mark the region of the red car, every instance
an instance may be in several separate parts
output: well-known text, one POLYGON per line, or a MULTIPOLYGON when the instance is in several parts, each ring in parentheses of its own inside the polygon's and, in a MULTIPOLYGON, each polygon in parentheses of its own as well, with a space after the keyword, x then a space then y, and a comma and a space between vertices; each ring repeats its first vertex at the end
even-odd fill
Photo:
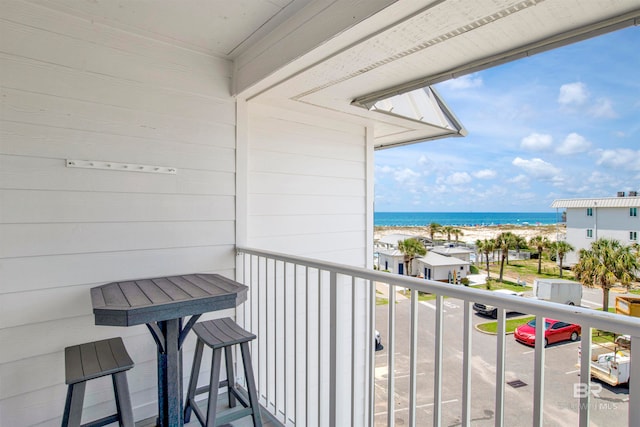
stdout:
MULTIPOLYGON (((573 324, 551 319, 545 319, 545 347, 549 344, 566 340, 575 341, 578 339, 581 333, 581 329, 580 325, 573 324)), ((533 346, 535 345, 536 319, 533 319, 525 324, 519 326, 515 329, 514 336, 517 341, 527 345, 533 346)))

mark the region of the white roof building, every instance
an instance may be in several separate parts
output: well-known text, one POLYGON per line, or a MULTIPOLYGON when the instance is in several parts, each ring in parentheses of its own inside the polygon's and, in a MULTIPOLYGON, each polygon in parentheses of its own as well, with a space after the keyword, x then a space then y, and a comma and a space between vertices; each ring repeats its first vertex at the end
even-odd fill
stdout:
POLYGON ((567 254, 563 264, 567 266, 573 266, 578 260, 579 249, 588 249, 593 241, 601 238, 614 239, 624 244, 638 243, 638 236, 640 232, 640 198, 635 191, 631 191, 627 197, 624 192, 620 192, 618 197, 599 198, 563 199, 555 200, 550 207, 559 209, 566 208, 566 241, 574 247, 575 251, 567 254))

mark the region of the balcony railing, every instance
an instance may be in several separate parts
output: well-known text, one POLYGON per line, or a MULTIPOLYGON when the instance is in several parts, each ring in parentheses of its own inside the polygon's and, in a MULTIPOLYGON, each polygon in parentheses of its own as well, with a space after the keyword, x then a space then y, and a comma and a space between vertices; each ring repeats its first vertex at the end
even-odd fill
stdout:
MULTIPOLYGON (((386 385, 386 425, 394 427, 396 411, 396 334, 405 334, 409 344, 408 424, 415 427, 417 399, 416 379, 419 357, 432 359, 434 365, 433 384, 433 425, 440 427, 443 422, 443 379, 458 375, 461 383, 461 426, 471 426, 471 400, 493 399, 495 426, 505 426, 506 308, 536 316, 537 325, 543 324, 545 318, 554 318, 581 325, 580 378, 589 378, 593 328, 632 336, 632 354, 640 353, 640 319, 579 307, 548 303, 531 298, 523 298, 437 282, 266 251, 240 247, 237 251, 237 279, 250 287, 249 301, 238 312, 238 321, 258 335, 252 351, 261 402, 282 424, 302 426, 374 425, 375 391, 375 367, 374 344, 376 286, 388 286, 386 385), (472 396, 472 305, 474 301, 498 307, 495 352, 495 396, 472 396), (445 322, 444 297, 454 298, 463 302, 462 349, 462 371, 445 371, 443 355, 445 322), (396 292, 405 289, 410 293, 410 330, 396 330, 396 292), (434 294, 435 317, 433 323, 418 325, 418 292, 434 294), (418 339, 430 327, 434 336, 433 353, 418 355, 418 339)), ((545 353, 543 328, 536 328, 533 375, 533 407, 531 424, 542 427, 544 410, 545 353)), ((640 426, 640 363, 631 363, 631 379, 629 385, 628 426, 640 426)), ((579 426, 590 426, 590 381, 583 381, 579 395, 566 397, 578 401, 579 426)))

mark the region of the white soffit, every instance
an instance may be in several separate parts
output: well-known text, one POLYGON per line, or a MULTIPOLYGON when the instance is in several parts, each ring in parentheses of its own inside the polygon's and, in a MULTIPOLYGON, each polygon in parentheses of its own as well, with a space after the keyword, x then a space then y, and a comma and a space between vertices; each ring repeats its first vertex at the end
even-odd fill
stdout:
POLYGON ((27 0, 29 2, 67 13, 105 25, 195 51, 226 58, 233 58, 264 37, 308 4, 314 0, 27 0))
MULTIPOLYGON (((318 57, 314 65, 308 66, 256 97, 290 102, 289 108, 319 107, 318 112, 332 115, 341 114, 373 123, 376 149, 450 136, 464 136, 464 130, 454 117, 446 124, 415 119, 419 114, 409 112, 409 118, 392 114, 382 106, 387 97, 401 103, 395 96, 472 72, 638 23, 640 19, 640 2, 635 0, 445 0, 425 3, 423 8, 409 11, 406 3, 398 2, 359 24, 352 30, 362 33, 362 27, 372 22, 369 35, 324 58, 318 57), (387 22, 380 17, 386 14, 390 17, 387 22)), ((348 37, 351 29, 337 37, 348 37)), ((448 112, 446 105, 442 102, 442 113, 448 112)))

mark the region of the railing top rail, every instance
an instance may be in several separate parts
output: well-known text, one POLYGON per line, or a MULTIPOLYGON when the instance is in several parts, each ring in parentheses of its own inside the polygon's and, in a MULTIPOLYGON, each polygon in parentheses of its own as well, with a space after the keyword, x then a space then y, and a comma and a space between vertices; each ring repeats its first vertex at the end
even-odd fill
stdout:
POLYGON ((584 327, 590 327, 635 336, 640 336, 640 318, 619 315, 586 308, 502 294, 474 288, 382 272, 361 267, 357 267, 309 258, 285 254, 272 251, 243 247, 235 247, 238 254, 248 254, 268 258, 321 270, 332 271, 340 274, 411 289, 426 293, 437 294, 469 301, 489 304, 501 307, 506 307, 512 310, 533 315, 540 315, 582 325, 584 327))

